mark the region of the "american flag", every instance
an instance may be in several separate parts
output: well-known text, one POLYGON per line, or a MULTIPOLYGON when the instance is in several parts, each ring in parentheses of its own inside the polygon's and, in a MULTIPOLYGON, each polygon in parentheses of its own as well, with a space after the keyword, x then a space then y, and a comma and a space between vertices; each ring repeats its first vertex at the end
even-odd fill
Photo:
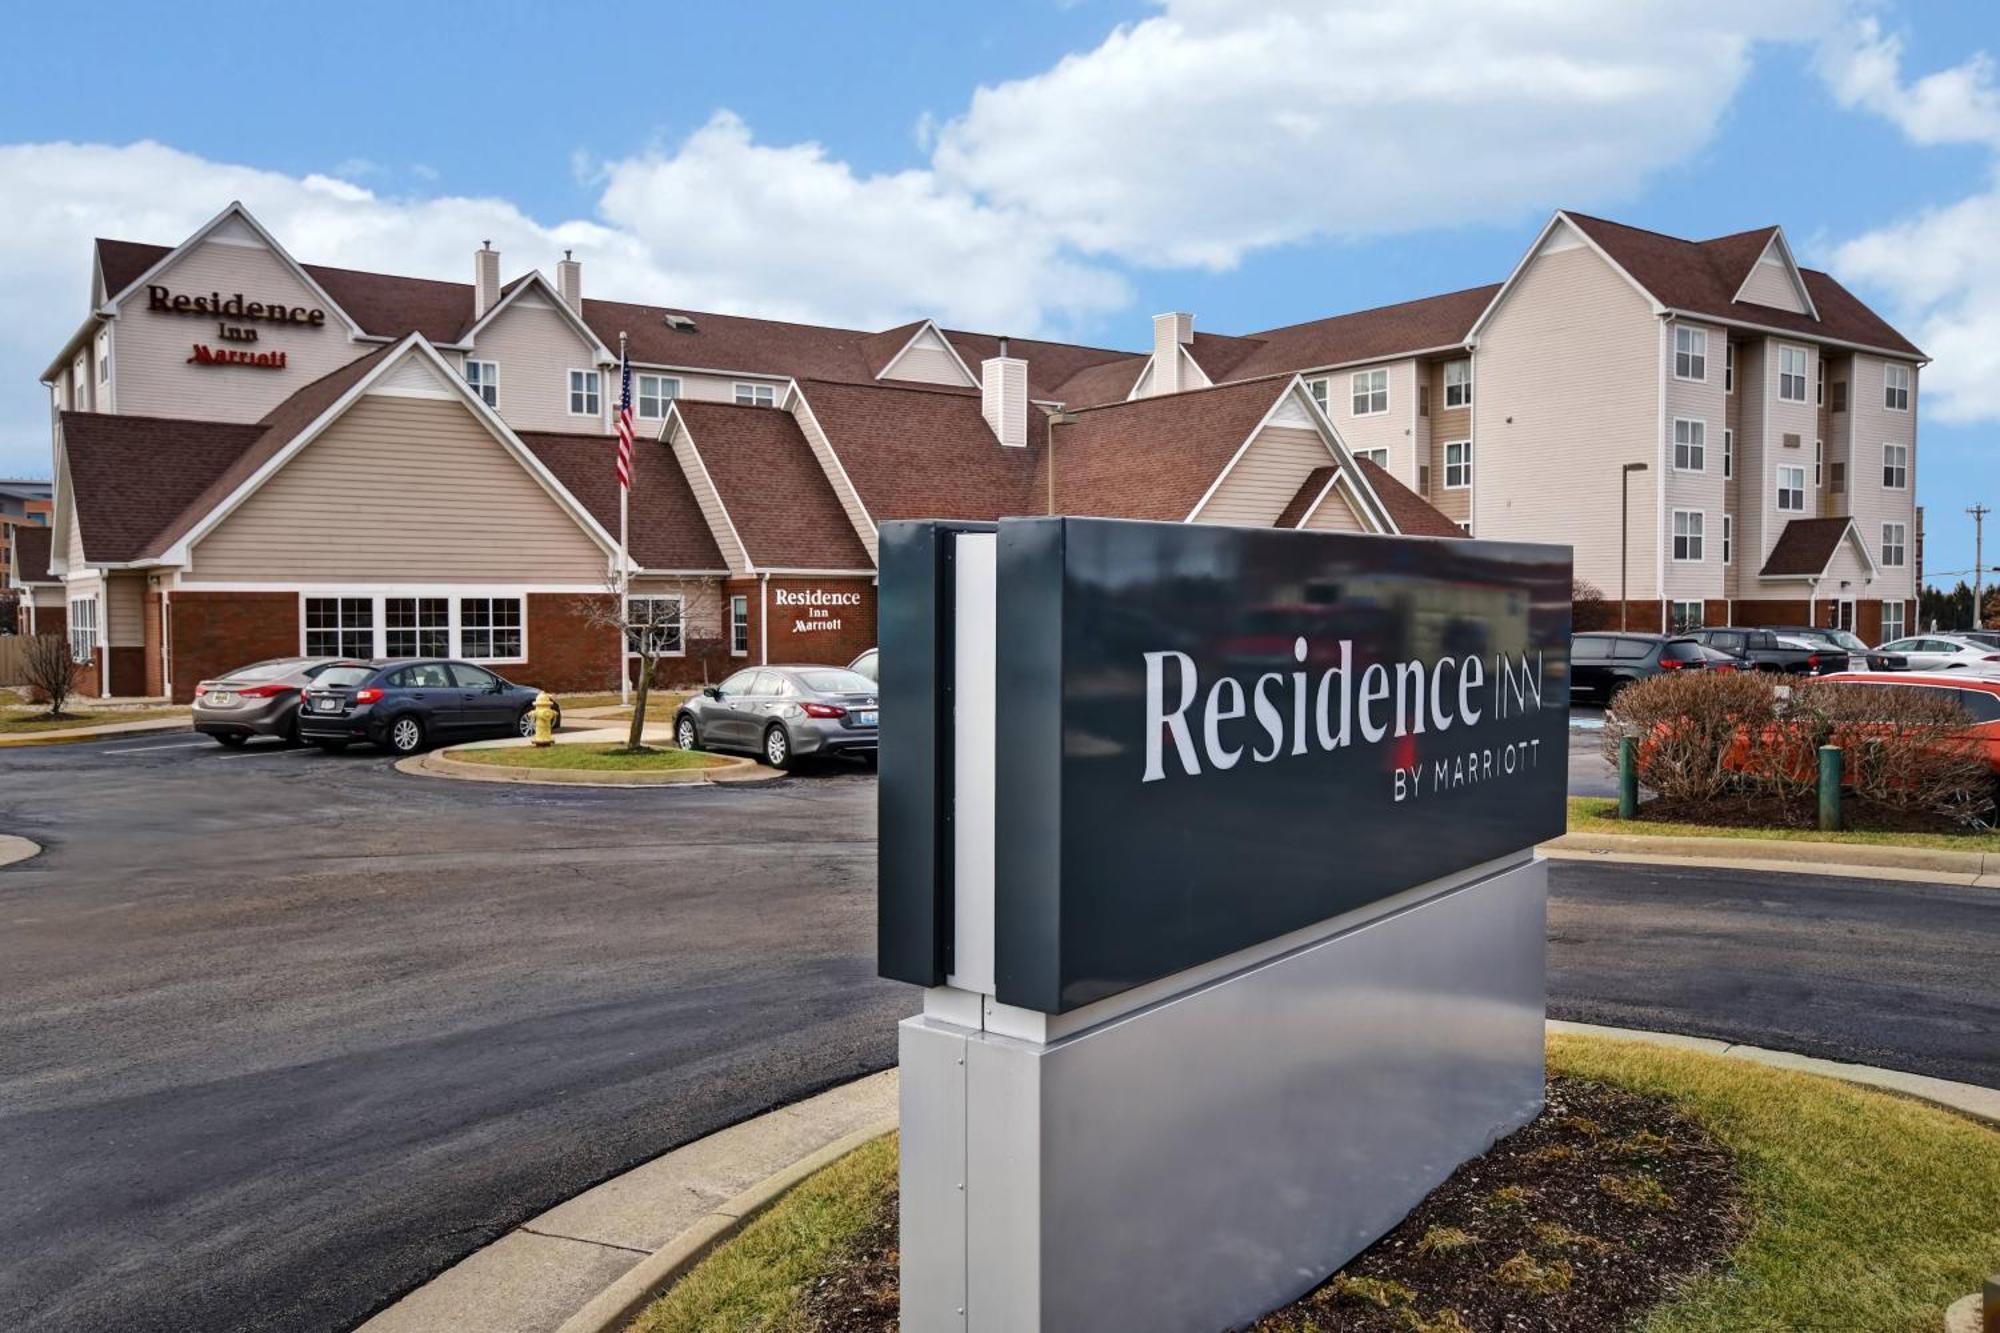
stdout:
POLYGON ((632 379, 629 357, 621 353, 621 389, 620 404, 616 420, 616 430, 618 439, 617 462, 617 476, 621 488, 629 489, 631 482, 631 464, 634 434, 633 414, 631 397, 632 379))

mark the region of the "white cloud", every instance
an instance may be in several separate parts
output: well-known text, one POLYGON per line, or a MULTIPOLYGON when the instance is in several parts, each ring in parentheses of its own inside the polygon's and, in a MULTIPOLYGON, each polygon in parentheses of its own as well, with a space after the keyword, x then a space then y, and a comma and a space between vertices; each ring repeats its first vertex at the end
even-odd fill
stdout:
POLYGON ((1252 249, 1319 238, 1373 235, 1543 212, 1554 205, 1614 200, 1703 147, 1747 72, 1758 40, 1797 40, 1822 29, 1834 11, 1832 0, 1796 0, 1729 6, 1628 0, 1612 6, 1551 0, 1346 0, 1167 0, 1160 15, 1119 29, 1092 51, 1067 57, 1045 73, 978 90, 966 112, 940 129, 935 165, 943 176, 995 203, 1039 218, 1072 245, 1152 265, 1228 267, 1252 249))
POLYGON ((1829 263, 1835 274, 1877 293, 1906 332, 1934 359, 1923 380, 1925 414, 1951 424, 2000 419, 2000 222, 2000 83, 1992 57, 1977 51, 1959 65, 1910 80, 1904 77, 1902 41, 1868 18, 1838 32, 1820 50, 1819 71, 1842 103, 1884 116, 1917 144, 1985 144, 1995 150, 1986 188, 1952 204, 1930 208, 1837 245, 1829 263))

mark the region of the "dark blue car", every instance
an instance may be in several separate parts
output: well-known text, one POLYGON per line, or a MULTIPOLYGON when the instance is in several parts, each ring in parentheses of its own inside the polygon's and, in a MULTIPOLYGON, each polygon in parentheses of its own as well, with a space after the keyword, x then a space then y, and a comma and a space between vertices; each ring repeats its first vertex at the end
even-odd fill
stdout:
POLYGON ((324 669, 304 692, 297 723, 301 740, 335 752, 354 742, 369 742, 408 755, 432 744, 479 737, 534 734, 532 709, 539 690, 508 681, 485 667, 449 659, 397 659, 339 663, 324 669))

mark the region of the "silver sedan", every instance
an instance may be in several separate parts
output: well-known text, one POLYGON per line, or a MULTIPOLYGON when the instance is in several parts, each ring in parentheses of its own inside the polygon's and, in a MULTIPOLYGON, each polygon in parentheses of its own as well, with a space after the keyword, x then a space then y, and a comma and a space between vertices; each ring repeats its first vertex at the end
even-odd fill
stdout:
POLYGON ((756 754, 771 767, 783 769, 805 756, 849 754, 873 765, 877 752, 879 702, 876 683, 847 668, 813 665, 780 665, 746 669, 688 699, 676 713, 675 730, 676 743, 683 749, 738 750, 756 754))
POLYGON ((1983 674, 2000 674, 2000 649, 1971 637, 1949 634, 1933 633, 1903 638, 1880 646, 1878 653, 1899 655, 1906 658, 1908 670, 1916 671, 1968 670, 1983 674))
POLYGON ((276 737, 294 745, 299 742, 297 719, 303 689, 328 667, 342 659, 298 657, 262 660, 197 685, 192 705, 194 731, 211 736, 224 746, 237 747, 256 736, 276 737))

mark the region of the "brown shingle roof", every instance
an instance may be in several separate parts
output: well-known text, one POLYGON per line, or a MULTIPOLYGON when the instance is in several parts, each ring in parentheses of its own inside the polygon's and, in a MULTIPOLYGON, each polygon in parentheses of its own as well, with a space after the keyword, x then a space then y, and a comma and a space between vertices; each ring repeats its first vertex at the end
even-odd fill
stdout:
POLYGON ((1398 357, 1415 352, 1459 345, 1499 288, 1493 284, 1248 335, 1261 345, 1233 369, 1235 376, 1246 377, 1398 357))
POLYGON ((1816 576, 1824 571, 1841 541, 1853 524, 1850 517, 1793 519, 1787 523, 1760 572, 1761 576, 1816 576))
POLYGON ((1145 369, 1149 358, 1143 355, 1134 355, 1095 364, 1079 371, 1057 386, 1049 396, 1049 400, 1060 402, 1072 410, 1107 405, 1125 401, 1145 369))
POLYGON ((1801 274, 1819 317, 1733 299, 1743 280, 1776 228, 1763 228, 1697 243, 1581 214, 1565 214, 1663 305, 1695 314, 1749 322, 1814 338, 1829 338, 1921 358, 1923 353, 1834 279, 1818 270, 1801 269, 1801 274))
POLYGON ((1315 468, 1310 471, 1298 491, 1280 514, 1274 525, 1279 528, 1296 528, 1305 519, 1313 504, 1323 492, 1337 470, 1336 466, 1329 465, 1315 468))
MULTIPOLYGON (((724 571, 728 566, 709 531, 687 480, 666 444, 654 438, 640 438, 634 442, 628 509, 629 554, 642 569, 670 571, 724 571)), ((524 444, 615 540, 618 529, 618 487, 615 466, 616 437, 516 431, 524 444)))
POLYGON ((808 406, 873 519, 937 518, 979 520, 1043 511, 1043 504, 1027 499, 1046 426, 1043 412, 1029 408, 1030 446, 1002 447, 984 419, 979 396, 881 384, 865 387, 822 381, 805 381, 800 385, 808 406))
POLYGON ((1178 521, 1186 518, 1288 385, 1288 378, 1272 377, 1082 410, 1075 422, 1053 428, 1056 509, 1065 514, 1178 521))
POLYGON ((1371 459, 1357 457, 1356 462, 1399 530, 1404 535, 1462 538, 1467 535, 1457 524, 1371 459))
POLYGON ((258 423, 220 423, 166 418, 63 412, 60 421, 67 472, 86 557, 92 563, 123 563, 142 559, 159 545, 162 531, 184 513, 267 429, 258 423), (170 467, 159 466, 164 458, 173 460, 170 467))
POLYGON ((763 568, 843 570, 870 569, 874 566, 791 412, 778 408, 747 407, 682 399, 676 407, 752 564, 763 568))
POLYGON ((11 581, 17 586, 54 581, 49 571, 52 534, 50 528, 38 524, 9 524, 13 545, 13 558, 11 566, 11 581))
MULTIPOLYGON (((1126 351, 1052 342, 1027 338, 1009 337, 1009 354, 1028 362, 1028 391, 1030 398, 1046 402, 1060 399, 1057 389, 1064 383, 1088 368, 1131 360, 1132 354, 1126 351)), ((956 330, 943 330, 944 335, 977 378, 982 361, 999 355, 999 336, 956 330)))

